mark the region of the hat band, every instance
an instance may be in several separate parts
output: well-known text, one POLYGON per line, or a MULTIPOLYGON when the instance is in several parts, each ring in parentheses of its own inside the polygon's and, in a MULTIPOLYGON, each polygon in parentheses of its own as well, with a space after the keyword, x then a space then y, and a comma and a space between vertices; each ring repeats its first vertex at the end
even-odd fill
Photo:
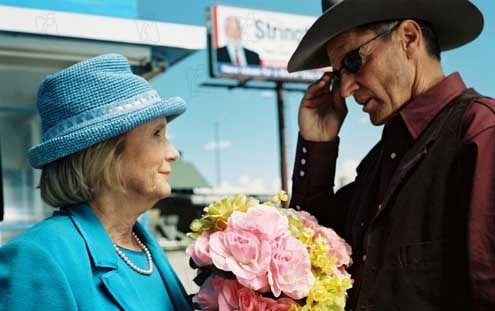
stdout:
POLYGON ((42 140, 45 141, 72 133, 80 129, 88 127, 99 122, 123 115, 127 114, 134 111, 148 107, 162 100, 155 90, 151 90, 124 100, 119 100, 108 104, 79 114, 73 117, 60 121, 54 126, 45 131, 42 136, 42 140))

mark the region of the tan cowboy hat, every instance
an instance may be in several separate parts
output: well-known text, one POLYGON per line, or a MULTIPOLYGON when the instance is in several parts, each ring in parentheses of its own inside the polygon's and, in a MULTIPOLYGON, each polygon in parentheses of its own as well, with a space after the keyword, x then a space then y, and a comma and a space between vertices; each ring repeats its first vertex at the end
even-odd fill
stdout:
POLYGON ((422 20, 430 23, 439 41, 441 50, 444 51, 461 46, 473 40, 481 33, 483 26, 483 17, 479 9, 468 0, 322 0, 322 8, 323 14, 318 18, 305 35, 290 59, 288 66, 289 72, 325 67, 331 65, 326 53, 326 44, 329 40, 346 31, 358 26, 381 21, 405 19, 409 18, 422 20))

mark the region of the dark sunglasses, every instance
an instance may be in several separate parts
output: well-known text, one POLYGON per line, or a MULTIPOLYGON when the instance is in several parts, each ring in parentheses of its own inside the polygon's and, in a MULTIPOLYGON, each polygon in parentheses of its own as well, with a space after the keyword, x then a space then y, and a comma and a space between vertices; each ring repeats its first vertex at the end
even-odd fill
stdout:
POLYGON ((341 68, 338 70, 334 70, 332 76, 333 79, 338 81, 341 80, 341 74, 342 68, 349 72, 354 74, 358 73, 362 66, 362 58, 360 52, 361 49, 375 40, 384 36, 394 31, 400 24, 400 22, 398 22, 389 29, 381 33, 354 49, 345 54, 342 60, 341 64, 341 68))

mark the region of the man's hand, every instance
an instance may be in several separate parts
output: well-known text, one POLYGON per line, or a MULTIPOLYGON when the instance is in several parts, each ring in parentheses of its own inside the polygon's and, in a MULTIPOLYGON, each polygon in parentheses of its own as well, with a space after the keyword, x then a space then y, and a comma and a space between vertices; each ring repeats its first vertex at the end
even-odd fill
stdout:
POLYGON ((305 140, 314 141, 327 141, 334 140, 337 136, 344 120, 347 114, 347 109, 345 99, 340 96, 340 83, 336 82, 332 85, 332 89, 330 92, 329 87, 331 83, 331 77, 332 73, 325 73, 320 79, 309 86, 301 102, 298 117, 300 133, 305 140))

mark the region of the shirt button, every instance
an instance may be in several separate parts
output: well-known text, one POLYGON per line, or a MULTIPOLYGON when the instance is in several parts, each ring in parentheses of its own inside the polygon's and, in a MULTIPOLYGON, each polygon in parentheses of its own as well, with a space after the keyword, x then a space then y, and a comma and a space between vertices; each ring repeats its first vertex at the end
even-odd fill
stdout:
POLYGON ((296 205, 295 208, 295 209, 299 211, 300 209, 301 211, 301 206, 300 205, 296 205))
POLYGON ((382 204, 379 204, 378 206, 378 210, 379 212, 382 208, 382 204))
POLYGON ((394 152, 393 151, 390 155, 390 157, 392 160, 396 158, 397 156, 398 155, 394 152))
POLYGON ((367 256, 365 255, 363 255, 362 260, 362 262, 365 262, 367 258, 367 256))
POLYGON ((305 173, 302 169, 299 173, 299 174, 302 178, 305 174, 305 173))
POLYGON ((301 165, 305 165, 306 163, 306 159, 302 158, 304 159, 301 159, 301 165))
POLYGON ((302 151, 305 155, 307 152, 307 148, 306 147, 302 147, 302 151))
POLYGON ((361 222, 361 225, 360 223, 361 228, 364 228, 365 224, 365 222, 361 222))

